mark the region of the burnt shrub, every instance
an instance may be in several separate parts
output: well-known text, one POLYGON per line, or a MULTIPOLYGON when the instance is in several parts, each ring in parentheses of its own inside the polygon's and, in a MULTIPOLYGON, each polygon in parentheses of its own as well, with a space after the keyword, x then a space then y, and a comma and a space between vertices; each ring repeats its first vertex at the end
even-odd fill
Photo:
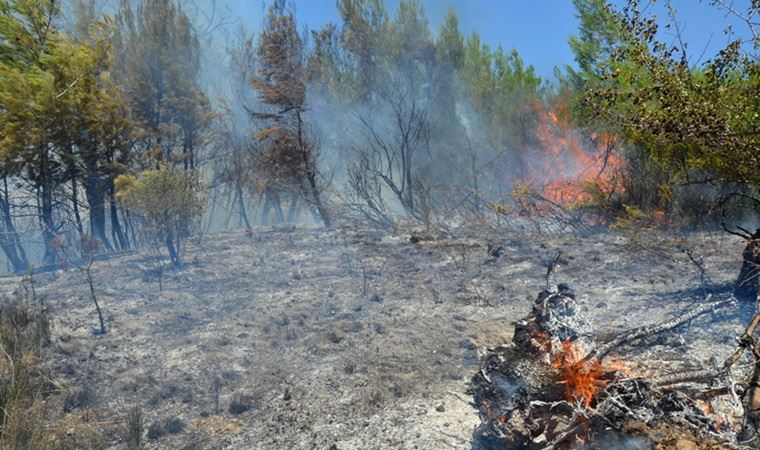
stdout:
POLYGON ((141 446, 144 423, 142 410, 138 404, 137 406, 132 407, 128 413, 126 419, 125 431, 127 444, 129 450, 139 450, 141 446))
POLYGON ((64 414, 78 409, 88 408, 96 404, 96 397, 94 392, 88 385, 83 387, 76 387, 69 391, 64 399, 63 408, 64 414))
POLYGON ((156 440, 162 437, 167 434, 160 420, 156 420, 148 427, 147 435, 148 439, 152 440, 156 440))
POLYGON ((167 434, 177 434, 181 433, 185 430, 186 424, 183 420, 177 417, 175 417, 168 420, 164 423, 164 429, 167 434))
POLYGON ((239 415, 244 413, 252 409, 254 405, 253 399, 249 396, 238 393, 235 393, 232 398, 228 408, 229 413, 233 415, 239 415))

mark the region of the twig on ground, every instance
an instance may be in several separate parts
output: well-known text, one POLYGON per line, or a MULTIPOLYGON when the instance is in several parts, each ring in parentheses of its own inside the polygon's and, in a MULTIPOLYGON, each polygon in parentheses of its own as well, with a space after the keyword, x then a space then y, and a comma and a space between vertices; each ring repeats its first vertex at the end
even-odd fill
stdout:
POLYGON ((735 298, 731 297, 717 302, 708 303, 712 296, 709 293, 704 300, 705 304, 690 311, 684 314, 679 317, 663 323, 645 326, 624 332, 606 343, 593 349, 584 359, 588 361, 592 359, 601 360, 609 353, 616 348, 642 338, 651 336, 672 330, 702 315, 712 312, 736 302, 735 298))

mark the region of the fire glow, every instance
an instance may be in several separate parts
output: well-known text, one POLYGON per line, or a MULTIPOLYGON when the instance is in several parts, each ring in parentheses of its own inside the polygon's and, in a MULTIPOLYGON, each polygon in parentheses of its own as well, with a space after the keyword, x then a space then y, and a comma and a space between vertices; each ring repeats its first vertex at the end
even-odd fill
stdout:
POLYGON ((570 402, 579 401, 585 406, 589 406, 599 391, 605 388, 608 381, 604 379, 604 375, 610 372, 620 371, 625 373, 629 372, 621 362, 616 360, 611 367, 605 367, 597 360, 586 361, 582 352, 572 341, 567 340, 561 341, 562 349, 557 352, 552 352, 552 344, 548 335, 543 331, 536 334, 533 339, 534 346, 550 355, 550 365, 558 371, 557 383, 563 386, 563 399, 570 402))
POLYGON ((610 193, 620 189, 614 174, 622 167, 622 160, 613 152, 617 145, 617 138, 609 134, 592 134, 586 139, 569 124, 562 120, 555 112, 547 110, 539 105, 535 105, 539 120, 535 130, 535 135, 542 157, 532 158, 525 162, 529 175, 523 183, 537 188, 544 198, 556 204, 582 204, 592 201, 592 195, 589 191, 590 187, 601 192, 610 193))
POLYGON ((607 382, 602 377, 606 371, 598 360, 586 361, 571 341, 562 341, 562 350, 552 359, 551 366, 559 370, 559 382, 564 388, 564 399, 568 401, 579 401, 588 407, 598 392, 606 386, 607 382))

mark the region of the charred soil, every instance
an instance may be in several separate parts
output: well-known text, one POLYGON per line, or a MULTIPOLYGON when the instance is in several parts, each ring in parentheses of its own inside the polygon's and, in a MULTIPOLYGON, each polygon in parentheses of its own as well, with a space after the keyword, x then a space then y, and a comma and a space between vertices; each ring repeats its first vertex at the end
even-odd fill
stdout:
MULTIPOLYGON (((741 264, 742 240, 722 233, 696 233, 677 239, 661 238, 645 249, 614 233, 562 238, 527 236, 499 239, 499 255, 493 256, 493 239, 439 239, 410 241, 410 235, 288 227, 209 236, 189 250, 186 266, 163 273, 161 293, 148 254, 126 254, 95 262, 91 273, 108 331, 104 336, 94 332, 99 326, 86 283, 77 269, 35 274, 36 296, 44 297, 52 319, 51 371, 57 384, 70 392, 86 393, 67 403, 65 418, 73 426, 84 421, 99 428, 106 448, 127 448, 127 418, 138 404, 142 411, 144 448, 166 449, 187 448, 471 448, 479 414, 466 390, 487 348, 511 342, 515 322, 525 316, 543 285, 546 262, 560 249, 564 255, 555 277, 576 289, 578 301, 599 337, 676 316, 702 299, 703 289, 729 294, 741 264), (695 247, 706 263, 710 283, 700 287, 700 273, 683 253, 684 238, 695 247)), ((720 315, 701 317, 687 327, 627 353, 626 367, 646 376, 702 367, 712 359, 728 357, 753 310, 741 305, 720 315)), ((20 288, 19 277, 2 277, 0 286, 7 295, 20 288)))

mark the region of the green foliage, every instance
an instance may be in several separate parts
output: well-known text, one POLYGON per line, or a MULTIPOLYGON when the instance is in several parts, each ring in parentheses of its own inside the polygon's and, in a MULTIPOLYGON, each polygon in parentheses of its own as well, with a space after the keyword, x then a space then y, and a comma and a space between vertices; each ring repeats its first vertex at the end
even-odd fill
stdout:
POLYGON ((197 82, 200 69, 200 44, 197 34, 188 17, 175 0, 141 0, 135 8, 129 1, 121 1, 116 18, 117 25, 113 39, 115 78, 123 90, 135 121, 139 126, 138 141, 143 159, 150 161, 157 160, 169 163, 183 162, 185 168, 194 168, 197 148, 204 142, 212 115, 209 101, 197 82))
MULTIPOLYGON (((594 78, 600 76, 602 66, 609 58, 621 41, 621 31, 615 18, 606 0, 573 0, 576 11, 576 17, 580 23, 578 36, 570 36, 569 44, 575 55, 576 61, 580 69, 580 74, 587 78, 594 78)), ((571 68, 571 74, 575 72, 571 68)))
POLYGON ((191 236, 197 229, 205 207, 205 198, 203 194, 203 186, 195 172, 187 172, 174 168, 163 166, 157 169, 145 171, 139 177, 123 176, 116 179, 118 200, 129 210, 136 214, 142 232, 155 246, 165 245, 173 264, 180 265, 186 239, 191 236))
POLYGON ((443 24, 439 30, 436 42, 436 56, 438 63, 444 67, 459 71, 464 63, 464 38, 460 30, 458 18, 452 8, 449 8, 443 24))
POLYGON ((500 146, 509 141, 519 149, 525 149, 534 140, 534 127, 537 119, 538 105, 542 100, 541 79, 535 73, 533 66, 525 64, 515 49, 507 52, 500 46, 493 50, 486 44, 482 43, 478 34, 474 32, 467 41, 464 50, 464 60, 460 75, 468 91, 473 107, 484 119, 488 124, 492 142, 500 146))
POLYGON ((580 37, 570 40, 582 72, 573 74, 578 88, 577 117, 586 124, 600 124, 624 138, 629 147, 630 179, 638 182, 629 190, 637 205, 644 207, 666 207, 672 202, 675 185, 714 185, 740 190, 760 186, 760 172, 756 169, 760 163, 760 101, 757 94, 760 83, 760 66, 757 59, 743 53, 741 41, 733 40, 717 55, 702 66, 689 66, 684 50, 657 40, 658 22, 642 14, 636 0, 629 0, 624 12, 612 11, 600 0, 577 0, 576 4, 582 24, 580 37), (640 183, 645 179, 651 183, 645 186, 640 183))
MULTIPOLYGON (((104 216, 97 213, 103 210, 103 181, 112 179, 128 161, 132 130, 128 111, 117 86, 112 82, 110 74, 110 44, 111 24, 108 20, 93 21, 91 17, 80 20, 79 35, 64 34, 55 27, 60 15, 60 3, 56 1, 28 0, 2 2, 0 21, 0 36, 15 36, 23 44, 3 46, 0 52, 0 141, 0 159, 3 178, 19 178, 40 198, 39 214, 46 252, 45 261, 54 263, 55 255, 50 250, 57 227, 54 197, 61 184, 70 184, 75 188, 80 179, 85 188, 91 212, 91 232, 110 247, 104 233, 104 216)), ((73 202, 77 202, 75 189, 73 202)), ((83 234, 81 223, 77 226, 83 234)))
POLYGON ((340 45, 345 54, 341 56, 346 74, 347 88, 352 98, 366 100, 371 97, 371 92, 375 85, 375 81, 378 76, 378 68, 382 66, 384 62, 385 48, 384 37, 389 26, 389 19, 382 0, 339 0, 338 5, 338 10, 343 23, 340 33, 340 45))

